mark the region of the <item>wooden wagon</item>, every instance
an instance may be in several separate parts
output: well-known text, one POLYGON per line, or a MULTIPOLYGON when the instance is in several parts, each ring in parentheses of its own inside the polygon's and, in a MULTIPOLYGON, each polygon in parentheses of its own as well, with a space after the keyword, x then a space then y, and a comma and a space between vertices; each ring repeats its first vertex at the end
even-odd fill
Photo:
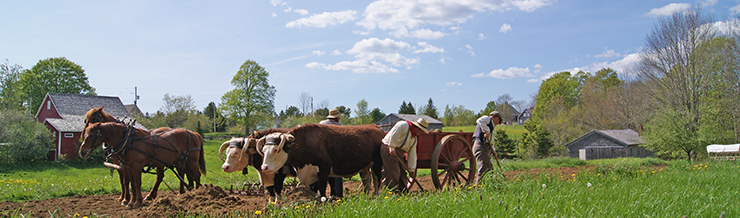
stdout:
POLYGON ((417 153, 417 168, 426 168, 430 169, 433 182, 437 189, 450 188, 457 186, 466 185, 473 183, 477 174, 476 161, 472 149, 473 133, 469 132, 430 132, 426 135, 422 134, 418 136, 417 153))

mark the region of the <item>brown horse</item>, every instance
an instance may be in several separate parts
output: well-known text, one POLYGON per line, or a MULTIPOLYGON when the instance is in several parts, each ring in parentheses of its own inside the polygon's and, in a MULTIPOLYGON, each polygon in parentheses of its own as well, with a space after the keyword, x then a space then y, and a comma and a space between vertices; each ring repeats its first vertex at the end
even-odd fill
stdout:
MULTIPOLYGON (((96 108, 91 108, 85 115, 85 129, 91 124, 97 123, 110 122, 122 123, 124 122, 109 114, 103 111, 103 106, 96 108)), ((130 201, 130 193, 128 187, 129 187, 127 178, 123 173, 125 172, 120 169, 116 169, 118 173, 121 186, 121 195, 118 200, 124 205, 130 201)), ((157 196, 158 189, 160 184, 163 180, 165 168, 163 166, 156 169, 157 178, 154 185, 148 195, 143 199, 148 200, 154 200, 157 196)), ((172 129, 168 127, 160 127, 152 130, 149 130, 150 134, 158 134, 172 129)), ((120 166, 119 156, 115 155, 109 157, 108 159, 115 165, 120 166)), ((185 189, 185 183, 180 183, 180 193, 184 193, 185 189)), ((177 172, 181 179, 183 177, 184 172, 177 172)), ((189 186, 194 185, 191 178, 189 186)), ((84 139, 84 130, 82 136, 84 139)), ((194 173, 200 174, 200 172, 196 172, 194 173)))
MULTIPOLYGON (((84 133, 85 137, 79 151, 80 158, 88 158, 91 152, 103 143, 109 144, 112 152, 121 156, 121 165, 117 168, 124 171, 123 175, 130 184, 131 200, 127 205, 131 207, 138 207, 144 201, 141 192, 141 176, 143 167, 147 166, 176 168, 180 171, 191 172, 201 171, 205 174, 204 166, 194 161, 202 156, 202 138, 197 134, 184 129, 173 129, 160 134, 153 135, 146 131, 118 123, 108 122, 92 124, 85 129, 84 133)), ((192 175, 198 187, 200 179, 198 175, 192 175)))

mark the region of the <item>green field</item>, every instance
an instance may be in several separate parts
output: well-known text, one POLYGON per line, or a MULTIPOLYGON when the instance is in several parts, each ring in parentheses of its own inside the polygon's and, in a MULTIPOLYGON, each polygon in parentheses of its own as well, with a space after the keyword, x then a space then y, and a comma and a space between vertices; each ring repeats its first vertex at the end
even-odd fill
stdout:
MULTIPOLYGON (((426 192, 422 194, 398 195, 383 193, 378 196, 369 196, 362 194, 350 194, 338 202, 314 205, 292 205, 260 211, 261 216, 292 217, 320 216, 335 217, 396 217, 412 215, 416 217, 646 217, 718 217, 721 212, 726 212, 728 217, 740 217, 740 206, 736 202, 740 193, 740 162, 716 161, 691 163, 683 161, 668 162, 653 158, 644 159, 630 158, 585 161, 568 158, 552 158, 540 160, 506 160, 502 162, 505 171, 539 168, 572 167, 592 165, 592 171, 562 177, 555 175, 536 177, 522 176, 501 181, 499 169, 484 180, 486 184, 480 187, 465 187, 455 190, 426 192)), ((0 165, 0 201, 23 201, 81 195, 120 193, 117 173, 112 173, 99 163, 91 163, 80 160, 63 162, 46 162, 18 165, 0 165)), ((225 187, 241 185, 245 180, 254 181, 257 177, 253 170, 246 176, 237 173, 227 174, 220 170, 221 161, 216 154, 220 141, 207 140, 205 145, 208 176, 203 178, 203 182, 225 187)), ((154 175, 145 175, 143 191, 150 189, 154 179, 154 175)), ((176 188, 177 181, 169 171, 165 178, 167 183, 176 188)), ((232 217, 246 214, 254 214, 258 211, 238 211, 232 217)), ((164 184, 159 190, 170 191, 164 184)))

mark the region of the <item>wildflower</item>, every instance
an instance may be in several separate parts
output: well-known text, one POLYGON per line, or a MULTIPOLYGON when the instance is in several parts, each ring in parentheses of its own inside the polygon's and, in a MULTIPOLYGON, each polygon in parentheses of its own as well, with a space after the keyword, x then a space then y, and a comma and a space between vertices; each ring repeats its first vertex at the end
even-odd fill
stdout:
POLYGON ((546 184, 542 184, 542 187, 545 188, 546 188, 546 184))
POLYGON ((339 199, 338 198, 337 202, 341 202, 343 200, 339 199))
POLYGON ((262 211, 258 210, 254 212, 256 216, 257 215, 261 215, 262 213, 262 211))
POLYGON ((306 205, 305 209, 306 208, 310 208, 311 205, 306 205))
POLYGON ((654 169, 652 172, 653 173, 655 173, 654 169))
POLYGON ((593 185, 591 183, 587 183, 587 187, 591 188, 590 187, 593 185))
POLYGON ((321 199, 321 202, 326 202, 327 198, 325 197, 321 197, 320 201, 321 199))
POLYGON ((597 173, 597 176, 600 176, 600 173, 597 173))
POLYGON ((575 177, 576 175, 577 174, 572 174, 572 177, 575 177))
POLYGON ((385 196, 384 199, 388 199, 388 196, 385 196))
POLYGON ((75 213, 73 216, 73 218, 75 217, 79 217, 81 215, 79 213, 75 213))
POLYGON ((270 202, 271 205, 275 205, 275 202, 270 202))

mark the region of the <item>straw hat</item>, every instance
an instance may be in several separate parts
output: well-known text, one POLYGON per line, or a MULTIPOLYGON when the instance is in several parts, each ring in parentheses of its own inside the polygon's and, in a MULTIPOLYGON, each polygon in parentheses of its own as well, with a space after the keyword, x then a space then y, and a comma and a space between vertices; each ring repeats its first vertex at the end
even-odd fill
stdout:
POLYGON ((428 128, 427 130, 428 124, 428 123, 425 119, 421 118, 418 119, 418 120, 414 122, 414 121, 411 122, 412 124, 421 129, 426 133, 428 134, 428 128))
POLYGON ((329 111, 329 115, 325 118, 337 118, 341 117, 342 114, 336 109, 333 109, 329 111))

